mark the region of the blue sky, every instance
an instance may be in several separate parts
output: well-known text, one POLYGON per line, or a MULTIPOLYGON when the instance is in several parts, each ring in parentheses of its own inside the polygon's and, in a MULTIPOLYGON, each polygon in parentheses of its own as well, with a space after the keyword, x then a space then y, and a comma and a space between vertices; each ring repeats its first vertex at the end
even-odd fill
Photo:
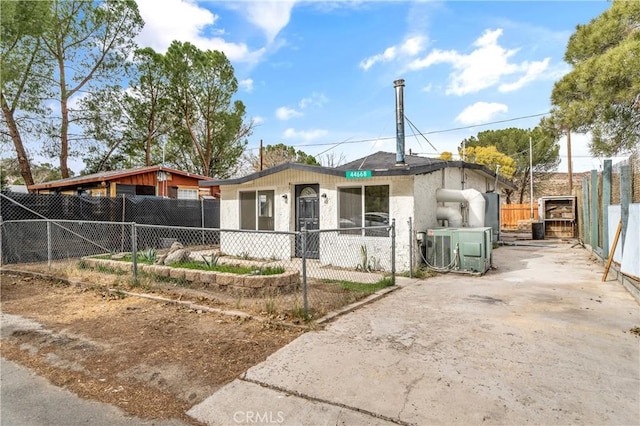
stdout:
MULTIPOLYGON (((234 66, 240 86, 237 97, 245 103, 248 117, 257 123, 248 145, 255 152, 261 138, 265 144, 286 143, 322 159, 331 152, 347 161, 381 150, 393 152, 395 148, 395 99, 393 80, 405 79, 405 115, 432 143, 415 136, 407 123, 406 150, 436 157, 442 150, 455 152, 460 141, 483 130, 511 127, 531 128, 538 124, 539 117, 445 132, 439 131, 549 112, 552 84, 570 69, 563 59, 566 43, 578 24, 586 24, 610 6, 607 1, 469 1, 434 2, 372 1, 285 1, 263 2, 233 1, 137 0, 146 26, 138 38, 138 44, 164 52, 172 40, 190 41, 202 49, 224 50, 234 66)), ((600 168, 601 160, 590 158, 587 147, 588 136, 575 134, 572 139, 574 172, 600 168)), ((566 171, 566 142, 561 142, 562 171, 566 171)))

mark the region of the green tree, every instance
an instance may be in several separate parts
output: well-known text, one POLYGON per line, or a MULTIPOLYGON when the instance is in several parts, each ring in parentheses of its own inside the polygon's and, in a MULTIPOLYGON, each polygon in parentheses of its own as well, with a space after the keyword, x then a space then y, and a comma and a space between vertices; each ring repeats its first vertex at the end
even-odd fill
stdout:
POLYGON ((48 25, 51 14, 51 1, 4 1, 0 7, 0 80, 1 88, 0 101, 3 125, 0 131, 3 137, 10 139, 13 143, 22 178, 27 185, 32 185, 34 181, 31 170, 31 163, 23 142, 24 137, 34 132, 36 119, 45 115, 46 111, 41 100, 48 97, 48 78, 52 73, 52 65, 43 54, 40 36, 48 25))
POLYGON ((212 177, 226 178, 236 166, 247 143, 246 138, 252 133, 253 123, 244 121, 245 105, 239 100, 232 100, 238 88, 233 67, 223 52, 208 50, 203 52, 189 42, 173 41, 164 58, 165 68, 168 79, 174 129, 167 143, 167 161, 184 170, 212 177))
MULTIPOLYGON (((265 169, 276 166, 280 164, 292 162, 310 165, 320 165, 314 156, 307 154, 300 150, 296 151, 294 147, 280 143, 275 145, 267 145, 264 149, 263 147, 262 169, 265 169)), ((250 162, 255 171, 260 171, 260 159, 259 155, 251 155, 250 162)))
POLYGON ((47 152, 53 157, 58 156, 62 178, 69 177, 68 160, 69 155, 75 155, 81 148, 81 140, 71 138, 69 132, 71 124, 82 122, 84 110, 72 109, 70 103, 74 96, 80 96, 82 92, 91 92, 103 86, 116 83, 123 77, 124 65, 128 57, 135 50, 134 38, 142 28, 143 22, 134 0, 103 0, 99 2, 80 0, 53 0, 52 24, 47 26, 42 37, 42 44, 46 53, 55 64, 56 68, 51 84, 55 89, 55 99, 60 103, 60 119, 50 121, 47 132, 53 143, 47 145, 47 152))
POLYGON ((88 171, 92 172, 138 166, 148 166, 159 163, 162 157, 163 144, 170 132, 171 117, 169 109, 170 105, 168 94, 168 80, 164 67, 164 56, 149 48, 145 48, 136 51, 130 67, 130 87, 125 91, 119 86, 106 87, 99 91, 92 93, 81 101, 83 108, 87 113, 83 126, 91 137, 99 143, 90 147, 84 159, 88 171), (142 158, 139 153, 145 153, 142 158))
POLYGON ((555 84, 551 98, 553 106, 553 116, 555 121, 562 124, 563 128, 581 132, 591 132, 592 138, 590 148, 593 155, 613 155, 630 150, 639 143, 640 137, 640 54, 640 1, 613 0, 609 9, 586 25, 579 25, 567 44, 564 60, 574 68, 555 84))
POLYGON ((510 128, 498 130, 489 130, 478 133, 477 137, 472 137, 463 141, 462 145, 469 148, 482 146, 483 147, 494 146, 500 152, 515 160, 515 169, 512 180, 517 188, 516 192, 509 190, 505 190, 506 202, 511 203, 515 194, 519 203, 522 203, 530 185, 530 170, 529 147, 531 139, 533 174, 534 184, 539 185, 549 176, 548 172, 556 170, 560 162, 559 153, 558 135, 549 124, 548 120, 543 119, 539 125, 533 129, 510 128))
MULTIPOLYGON (((46 163, 35 164, 33 170, 36 183, 40 183, 52 181, 62 179, 62 174, 60 168, 49 163, 45 162, 46 163)), ((71 176, 74 176, 73 171, 70 171, 71 176)))

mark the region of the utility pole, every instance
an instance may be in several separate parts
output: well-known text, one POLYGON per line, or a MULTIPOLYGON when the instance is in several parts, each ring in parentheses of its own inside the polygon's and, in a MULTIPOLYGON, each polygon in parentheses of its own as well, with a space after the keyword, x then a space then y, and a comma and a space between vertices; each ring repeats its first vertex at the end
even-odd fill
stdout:
POLYGON ((261 138, 260 142, 259 151, 259 171, 262 171, 263 169, 263 141, 261 138))
POLYGON ((533 198, 533 178, 532 157, 532 139, 530 135, 529 140, 529 146, 530 174, 530 219, 532 220, 534 219, 533 198))
POLYGON ((568 172, 568 195, 572 195, 573 178, 572 173, 572 164, 571 141, 571 130, 567 128, 567 150, 568 172))

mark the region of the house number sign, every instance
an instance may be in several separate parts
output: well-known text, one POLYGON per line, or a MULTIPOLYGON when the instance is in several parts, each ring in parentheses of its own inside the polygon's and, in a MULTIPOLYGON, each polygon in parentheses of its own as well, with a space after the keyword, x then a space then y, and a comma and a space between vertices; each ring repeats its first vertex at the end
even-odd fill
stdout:
POLYGON ((372 176, 372 171, 370 170, 354 170, 350 171, 346 171, 344 176, 348 179, 367 178, 371 178, 372 176))

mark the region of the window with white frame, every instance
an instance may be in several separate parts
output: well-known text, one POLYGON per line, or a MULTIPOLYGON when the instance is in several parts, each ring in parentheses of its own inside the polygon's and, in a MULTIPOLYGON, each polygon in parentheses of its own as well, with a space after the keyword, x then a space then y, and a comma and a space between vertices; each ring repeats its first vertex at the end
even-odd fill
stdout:
POLYGON ((274 230, 274 190, 263 190, 261 191, 243 191, 239 193, 240 229, 255 230, 274 230))
POLYGON ((183 199, 198 200, 199 198, 198 189, 177 188, 177 199, 183 199))
MULTIPOLYGON (((339 228, 357 228, 377 226, 386 226, 390 224, 389 213, 389 185, 372 185, 368 186, 348 187, 338 188, 339 212, 339 228)), ((389 235, 384 229, 376 229, 374 230, 365 230, 365 235, 371 236, 380 235, 389 235)), ((353 230, 349 231, 343 231, 343 233, 349 233, 360 234, 361 230, 353 230)))

